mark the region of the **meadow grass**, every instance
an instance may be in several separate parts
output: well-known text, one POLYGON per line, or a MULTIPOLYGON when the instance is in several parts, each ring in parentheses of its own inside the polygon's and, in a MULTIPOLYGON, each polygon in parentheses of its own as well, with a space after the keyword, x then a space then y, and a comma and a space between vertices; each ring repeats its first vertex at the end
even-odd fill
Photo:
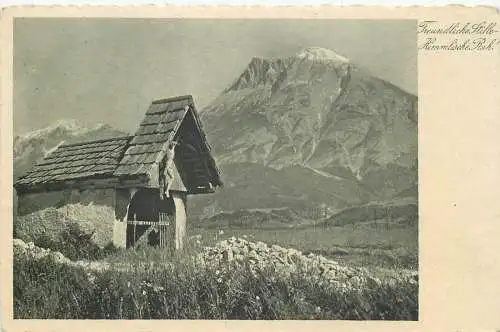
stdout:
POLYGON ((418 283, 403 279, 383 278, 385 272, 388 276, 403 268, 418 269, 417 227, 367 224, 337 227, 308 227, 296 229, 234 229, 210 230, 199 228, 189 229, 189 240, 184 252, 174 252, 159 248, 146 247, 133 250, 117 249, 100 251, 96 257, 104 260, 111 268, 90 273, 80 266, 71 266, 55 262, 49 257, 37 260, 21 256, 14 256, 14 318, 89 319, 289 319, 418 320, 418 283), (368 267, 371 274, 382 281, 363 288, 346 290, 324 283, 318 283, 318 278, 302 273, 280 274, 269 266, 256 272, 245 265, 222 261, 214 265, 201 265, 190 259, 205 245, 211 246, 232 236, 246 237, 251 241, 261 241, 307 252, 318 253, 334 259, 342 264, 368 267))
POLYGON ((132 268, 125 270, 110 269, 93 273, 90 277, 83 268, 59 264, 48 257, 40 260, 36 260, 14 257, 14 314, 16 319, 28 318, 75 319, 338 319, 357 320, 361 319, 418 320, 418 284, 401 280, 388 283, 373 284, 369 287, 346 291, 326 283, 315 282, 306 274, 292 273, 286 276, 279 274, 271 267, 256 271, 243 264, 223 263, 211 266, 200 266, 180 255, 173 263, 154 267, 132 268))

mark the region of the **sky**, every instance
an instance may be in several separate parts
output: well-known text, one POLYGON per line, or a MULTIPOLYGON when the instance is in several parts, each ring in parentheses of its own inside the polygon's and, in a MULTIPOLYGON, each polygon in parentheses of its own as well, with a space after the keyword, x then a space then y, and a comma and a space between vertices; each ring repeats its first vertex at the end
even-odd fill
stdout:
POLYGON ((411 93, 417 93, 417 48, 416 21, 350 20, 257 20, 143 19, 17 18, 14 25, 14 135, 48 126, 58 120, 75 119, 83 126, 93 126, 99 123, 105 123, 126 132, 134 132, 152 100, 191 93, 199 110, 207 105, 242 73, 253 56, 276 57, 292 55, 307 47, 323 47, 338 53, 370 71, 373 75, 388 81, 411 93))

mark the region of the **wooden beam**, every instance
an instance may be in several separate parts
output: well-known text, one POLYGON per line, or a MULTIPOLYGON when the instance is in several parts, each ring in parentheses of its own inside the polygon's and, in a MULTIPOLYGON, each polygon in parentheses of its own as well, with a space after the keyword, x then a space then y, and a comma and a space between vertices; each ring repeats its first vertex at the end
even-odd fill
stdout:
POLYGON ((207 187, 197 187, 192 189, 187 193, 192 194, 206 194, 215 193, 215 191, 213 188, 207 187))
POLYGON ((75 180, 67 180, 36 184, 32 185, 28 184, 19 184, 13 185, 19 194, 62 190, 69 189, 96 189, 119 188, 126 188, 143 187, 147 182, 145 177, 138 177, 131 179, 121 179, 111 176, 110 177, 98 178, 86 178, 75 180))
POLYGON ((186 218, 187 220, 186 212, 186 208, 185 203, 186 197, 185 193, 175 191, 171 192, 172 198, 174 202, 175 208, 175 250, 181 250, 184 248, 184 244, 186 235, 186 218))
POLYGON ((181 162, 184 163, 200 163, 204 160, 203 159, 200 155, 200 157, 194 157, 192 156, 188 158, 182 158, 181 162))

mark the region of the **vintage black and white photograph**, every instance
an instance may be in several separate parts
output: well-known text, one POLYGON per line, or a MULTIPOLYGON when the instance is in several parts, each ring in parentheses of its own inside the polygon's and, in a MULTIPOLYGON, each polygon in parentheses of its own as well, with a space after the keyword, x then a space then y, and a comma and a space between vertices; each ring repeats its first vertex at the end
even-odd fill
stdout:
POLYGON ((15 319, 113 319, 308 320, 381 320, 416 321, 419 317, 419 257, 417 21, 409 20, 299 19, 85 18, 15 18, 13 30, 13 178, 14 193, 13 238, 13 311, 15 319))

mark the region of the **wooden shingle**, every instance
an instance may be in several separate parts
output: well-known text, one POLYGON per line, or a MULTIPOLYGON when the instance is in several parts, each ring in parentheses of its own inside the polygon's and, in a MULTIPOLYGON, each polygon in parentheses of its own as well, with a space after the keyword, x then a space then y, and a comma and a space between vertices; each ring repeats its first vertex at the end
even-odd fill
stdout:
POLYGON ((97 175, 101 176, 112 175, 126 149, 131 137, 118 137, 109 139, 65 145, 61 145, 54 151, 36 165, 18 180, 15 184, 24 185, 28 185, 44 184, 71 179, 80 179, 97 175))

